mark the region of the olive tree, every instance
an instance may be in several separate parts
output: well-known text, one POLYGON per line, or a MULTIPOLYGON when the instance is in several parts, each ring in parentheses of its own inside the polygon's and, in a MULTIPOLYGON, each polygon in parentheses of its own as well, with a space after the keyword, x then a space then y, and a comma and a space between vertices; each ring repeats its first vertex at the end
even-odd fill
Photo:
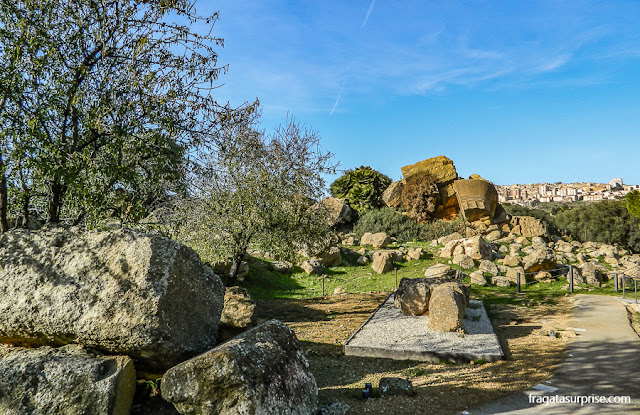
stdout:
POLYGON ((212 27, 218 16, 198 16, 192 0, 0 0, 0 156, 0 224, 6 228, 7 194, 14 190, 26 209, 18 209, 28 216, 29 207, 41 204, 48 222, 59 222, 65 217, 78 221, 88 214, 101 214, 112 209, 125 198, 140 209, 161 194, 166 183, 177 180, 192 156, 200 151, 209 151, 212 135, 229 109, 217 104, 213 95, 218 75, 227 68, 217 66, 217 48, 223 41, 209 33, 197 33, 191 27, 212 27))
POLYGON ((268 135, 256 126, 257 114, 252 119, 241 123, 233 123, 221 129, 216 140, 216 151, 211 153, 192 178, 189 198, 177 200, 173 215, 177 222, 177 238, 197 250, 202 257, 213 262, 231 261, 231 268, 227 281, 228 286, 235 284, 240 263, 249 249, 268 254, 279 259, 292 259, 300 249, 313 251, 322 249, 330 234, 326 213, 314 203, 324 195, 325 183, 322 174, 334 171, 331 153, 320 150, 318 134, 305 128, 291 119, 268 135))

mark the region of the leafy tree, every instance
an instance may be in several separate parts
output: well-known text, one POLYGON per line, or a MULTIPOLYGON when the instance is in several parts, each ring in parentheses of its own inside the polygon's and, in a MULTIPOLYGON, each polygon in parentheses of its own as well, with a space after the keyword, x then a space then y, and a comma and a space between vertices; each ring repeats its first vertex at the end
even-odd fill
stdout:
POLYGON ((346 199, 351 208, 361 213, 373 209, 380 207, 380 198, 385 189, 391 184, 391 179, 387 176, 375 170, 368 166, 362 166, 353 170, 348 170, 339 178, 332 183, 329 190, 333 197, 346 199))
POLYGON ((236 116, 216 103, 213 97, 214 82, 225 67, 218 67, 215 48, 223 41, 209 34, 199 34, 189 28, 194 24, 213 25, 218 15, 202 17, 196 13, 193 1, 103 0, 0 0, 0 132, 2 159, 0 163, 0 223, 5 231, 7 195, 13 188, 27 208, 21 209, 25 217, 31 205, 44 204, 48 222, 58 222, 67 216, 79 221, 86 215, 102 215, 116 211, 123 198, 130 201, 129 215, 138 216, 156 197, 167 197, 162 188, 178 179, 179 173, 186 171, 185 160, 191 160, 200 153, 210 151, 212 135, 221 124, 236 116))
POLYGON ((335 169, 330 163, 332 154, 319 151, 319 138, 316 133, 303 128, 292 119, 269 135, 257 130, 255 114, 253 120, 224 127, 217 138, 217 151, 212 153, 193 177, 190 198, 178 200, 175 209, 176 230, 178 238, 198 251, 202 257, 213 262, 231 260, 231 268, 226 285, 235 285, 239 265, 250 248, 277 258, 292 259, 301 248, 316 252, 325 246, 330 230, 326 221, 326 212, 314 207, 314 201, 322 197, 326 185, 321 175, 335 169))
POLYGON ((581 241, 593 241, 610 244, 616 243, 627 247, 636 252, 640 252, 640 219, 630 215, 623 200, 578 204, 558 213, 554 217, 554 221, 561 232, 570 235, 575 239, 581 241))
POLYGON ((627 211, 632 215, 640 218, 640 191, 635 190, 630 192, 625 195, 626 205, 627 211))

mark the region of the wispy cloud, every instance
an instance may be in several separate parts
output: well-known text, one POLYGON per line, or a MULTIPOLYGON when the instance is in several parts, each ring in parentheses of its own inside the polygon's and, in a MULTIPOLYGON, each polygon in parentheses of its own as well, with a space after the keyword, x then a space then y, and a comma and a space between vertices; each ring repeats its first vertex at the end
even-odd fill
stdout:
POLYGON ((553 71, 565 65, 570 62, 572 55, 569 53, 558 56, 545 57, 545 61, 539 64, 536 69, 539 72, 546 72, 553 71))
POLYGON ((587 0, 550 6, 525 6, 515 2, 509 7, 495 5, 491 2, 478 2, 471 11, 463 2, 451 1, 445 6, 430 2, 402 2, 403 6, 371 0, 364 16, 361 3, 339 0, 331 7, 312 5, 293 13, 285 0, 276 0, 276 6, 255 0, 249 9, 230 0, 220 0, 223 19, 218 27, 226 41, 226 48, 220 52, 220 62, 230 64, 230 72, 220 79, 227 85, 216 92, 234 101, 254 100, 257 95, 264 105, 332 115, 349 108, 343 97, 349 95, 349 102, 381 100, 394 96, 436 93, 457 87, 489 90, 552 87, 581 83, 612 82, 614 62, 640 58, 640 35, 634 24, 640 14, 640 8, 635 8, 635 14, 587 0), (385 15, 385 27, 367 26, 374 9, 377 15, 385 15), (618 24, 624 17, 626 24, 618 24))
POLYGON ((342 95, 344 89, 344 85, 340 90, 340 91, 332 108, 330 112, 330 116, 332 116, 336 109, 338 105, 342 95))
POLYGON ((365 27, 372 12, 375 4, 375 0, 372 0, 364 18, 361 28, 363 28, 365 27))

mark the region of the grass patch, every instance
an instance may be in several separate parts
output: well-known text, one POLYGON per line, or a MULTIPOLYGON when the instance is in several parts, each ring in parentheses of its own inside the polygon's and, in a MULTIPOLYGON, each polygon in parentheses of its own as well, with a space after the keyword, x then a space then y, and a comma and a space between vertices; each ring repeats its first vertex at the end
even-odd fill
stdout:
MULTIPOLYGON (((297 266, 292 274, 281 274, 270 269, 269 261, 255 258, 251 258, 249 262, 249 276, 247 280, 239 283, 242 287, 247 288, 253 297, 259 299, 271 299, 280 298, 299 299, 320 297, 323 293, 323 277, 316 275, 308 275, 297 266)), ((341 267, 325 268, 324 289, 324 295, 333 294, 335 289, 339 287, 350 293, 390 292, 395 290, 396 283, 395 271, 379 274, 372 270, 370 263, 365 265, 357 265, 352 255, 342 256, 347 265, 341 267)), ((429 254, 422 260, 393 263, 398 270, 397 278, 398 282, 403 278, 414 278, 423 277, 426 269, 435 264, 444 260, 437 261, 429 254)))

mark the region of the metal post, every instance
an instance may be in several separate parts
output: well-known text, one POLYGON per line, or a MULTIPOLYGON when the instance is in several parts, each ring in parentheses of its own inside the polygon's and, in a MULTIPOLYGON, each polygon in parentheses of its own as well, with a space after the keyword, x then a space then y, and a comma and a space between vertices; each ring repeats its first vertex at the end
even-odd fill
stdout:
POLYGON ((623 299, 625 299, 626 293, 626 280, 625 282, 626 277, 624 274, 622 277, 623 294, 623 299))
POLYGON ((325 294, 325 278, 326 274, 323 274, 322 277, 322 295, 324 298, 325 294))
POLYGON ((572 293, 574 292, 574 288, 573 271, 573 267, 571 266, 569 266, 569 277, 570 293, 572 293))
POLYGON ((637 283, 637 279, 634 279, 634 283, 635 299, 635 303, 638 304, 638 300, 637 283))
POLYGON ((521 293, 521 286, 520 273, 517 273, 517 293, 521 293))
POLYGON ((616 272, 614 275, 614 284, 615 292, 619 292, 619 288, 618 275, 616 272))
POLYGON ((395 287, 397 291, 398 288, 398 270, 399 269, 395 268, 395 287))

